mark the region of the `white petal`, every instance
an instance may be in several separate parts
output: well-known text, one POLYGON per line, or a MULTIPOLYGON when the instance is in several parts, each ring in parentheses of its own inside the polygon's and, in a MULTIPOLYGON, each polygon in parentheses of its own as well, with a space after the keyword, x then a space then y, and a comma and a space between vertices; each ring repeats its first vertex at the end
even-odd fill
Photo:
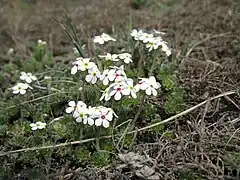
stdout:
POLYGON ((107 120, 103 120, 103 127, 108 128, 109 126, 109 122, 107 120))
POLYGON ((112 96, 118 92, 116 90, 112 90, 109 94, 109 96, 112 96))
POLYGON ((77 72, 77 66, 73 66, 71 70, 71 74, 76 74, 77 72))
POLYGON ((22 94, 25 94, 26 92, 27 91, 23 89, 19 91, 21 95, 22 94))
POLYGON ((91 118, 88 119, 88 123, 91 127, 94 123, 94 120, 91 118))
POLYGON ((32 80, 36 81, 37 79, 37 77, 35 76, 30 77, 32 78, 32 80))
POLYGON ((131 92, 129 88, 125 88, 122 92, 123 95, 130 95, 131 92))
POLYGON ((103 83, 104 85, 108 85, 109 81, 108 78, 104 78, 103 83))
POLYGON ((96 127, 97 126, 101 126, 102 122, 102 119, 98 118, 100 119, 96 119, 95 122, 96 127))
POLYGON ((153 87, 152 90, 153 96, 157 96, 157 92, 153 87))
POLYGON ((133 98, 137 98, 137 96, 135 92, 133 91, 131 91, 131 95, 133 98))
POLYGON ((97 77, 96 76, 92 78, 92 84, 95 84, 97 81, 97 77))
POLYGON ((141 90, 145 90, 150 86, 148 84, 144 82, 144 84, 143 82, 140 86, 141 90))
POLYGON ((117 101, 121 99, 121 93, 118 91, 117 91, 114 97, 115 100, 117 101))
POLYGON ((38 129, 36 125, 35 127, 30 128, 35 131, 36 130, 38 129))
POLYGON ((73 107, 70 107, 66 108, 66 113, 70 114, 71 113, 75 110, 74 109, 73 107))
POLYGON ((70 106, 73 107, 77 106, 76 105, 75 101, 71 101, 67 104, 70 106))
POLYGON ((87 124, 88 120, 89 119, 85 118, 83 120, 83 124, 87 124))
POLYGON ((78 117, 77 119, 76 117, 76 122, 80 123, 81 121, 82 123, 82 118, 78 117))
POLYGON ((85 79, 88 83, 92 80, 92 75, 87 75, 85 79))
POLYGON ((19 92, 19 90, 15 90, 14 89, 13 94, 18 94, 19 92))
POLYGON ((151 91, 152 92, 150 87, 148 88, 147 88, 145 92, 146 92, 147 95, 151 95, 151 91))

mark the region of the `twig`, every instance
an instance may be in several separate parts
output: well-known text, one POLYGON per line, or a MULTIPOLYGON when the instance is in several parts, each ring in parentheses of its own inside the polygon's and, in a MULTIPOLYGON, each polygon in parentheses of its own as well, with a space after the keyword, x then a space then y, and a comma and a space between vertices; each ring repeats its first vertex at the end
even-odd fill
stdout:
POLYGON ((212 36, 209 37, 209 36, 202 40, 198 42, 190 48, 186 54, 186 56, 184 57, 188 58, 188 57, 195 48, 199 45, 205 42, 206 41, 211 40, 209 39, 213 39, 219 37, 225 36, 229 34, 230 33, 223 33, 219 34, 212 36))
MULTIPOLYGON (((132 134, 138 132, 147 130, 160 125, 163 124, 170 122, 173 120, 178 118, 202 106, 208 102, 210 100, 206 100, 184 111, 169 118, 164 120, 136 130, 131 131, 126 134, 132 134)), ((16 153, 31 151, 46 149, 52 148, 53 147, 52 145, 48 145, 48 146, 37 147, 27 148, 16 150, 6 152, 2 152, 0 155, 0 157, 16 153)), ((98 138, 91 138, 89 139, 75 141, 67 143, 61 143, 54 146, 54 148, 77 144, 81 144, 94 141, 98 138)), ((212 100, 217 99, 222 97, 230 95, 235 94, 238 92, 236 91, 230 91, 218 95, 211 98, 209 99, 212 100)), ((99 139, 103 139, 112 138, 112 135, 107 135, 109 136, 103 136, 99 137, 99 139)), ((113 136, 120 136, 123 134, 117 134, 113 136)))

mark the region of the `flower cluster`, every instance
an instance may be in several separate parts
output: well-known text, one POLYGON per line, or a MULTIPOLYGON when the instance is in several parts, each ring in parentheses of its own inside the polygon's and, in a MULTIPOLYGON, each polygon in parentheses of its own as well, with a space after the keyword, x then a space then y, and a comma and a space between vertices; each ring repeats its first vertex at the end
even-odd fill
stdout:
POLYGON ((26 93, 26 90, 30 88, 31 89, 33 88, 26 83, 17 83, 16 85, 11 88, 13 92, 13 94, 22 94, 22 95, 26 93))
POLYGON ((11 88, 13 92, 13 94, 22 94, 22 95, 26 93, 27 89, 33 89, 29 84, 33 82, 33 81, 37 81, 37 77, 33 75, 32 74, 32 73, 21 72, 20 75, 20 80, 24 81, 26 83, 18 83, 14 86, 11 88))
POLYGON ((104 58, 105 60, 112 61, 117 61, 122 60, 125 62, 123 63, 130 64, 128 63, 132 62, 132 55, 128 53, 114 54, 107 53, 106 55, 99 55, 100 58, 104 58))
POLYGON ((157 96, 157 91, 155 91, 161 87, 161 86, 159 82, 157 82, 154 76, 152 76, 148 78, 139 78, 141 79, 135 87, 134 87, 137 92, 140 90, 144 90, 146 94, 150 96, 150 95, 157 96))
POLYGON ((35 131, 35 130, 40 129, 44 129, 46 127, 46 123, 44 123, 39 121, 35 123, 31 123, 30 125, 31 129, 35 131))
POLYGON ((20 75, 20 79, 24 81, 29 84, 30 83, 32 83, 32 81, 36 81, 37 79, 37 77, 33 75, 32 74, 32 73, 21 72, 20 75))
MULTIPOLYGON (((150 53, 150 51, 158 49, 160 46, 162 50, 168 56, 172 55, 171 54, 171 49, 167 46, 167 42, 163 41, 164 40, 160 37, 162 36, 154 36, 154 34, 152 34, 144 32, 141 30, 137 31, 139 30, 134 29, 133 31, 132 29, 131 35, 135 40, 143 42, 148 50, 150 53)), ((154 33, 159 35, 164 33, 155 30, 154 33)))
POLYGON ((97 43, 102 45, 103 44, 106 42, 111 41, 115 41, 117 40, 111 37, 107 34, 103 33, 103 34, 99 36, 95 36, 93 40, 94 43, 97 43))
POLYGON ((110 123, 109 122, 113 120, 114 116, 117 117, 117 116, 111 108, 107 108, 102 106, 94 107, 89 106, 89 107, 83 102, 82 101, 78 101, 77 104, 75 101, 71 101, 68 103, 69 107, 67 108, 66 109, 66 113, 71 114, 76 120, 76 122, 90 125, 90 126, 94 125, 98 126, 102 126, 101 125, 106 128, 109 127, 110 123))
POLYGON ((38 40, 38 45, 39 47, 43 47, 47 45, 48 44, 44 41, 40 40, 38 40))

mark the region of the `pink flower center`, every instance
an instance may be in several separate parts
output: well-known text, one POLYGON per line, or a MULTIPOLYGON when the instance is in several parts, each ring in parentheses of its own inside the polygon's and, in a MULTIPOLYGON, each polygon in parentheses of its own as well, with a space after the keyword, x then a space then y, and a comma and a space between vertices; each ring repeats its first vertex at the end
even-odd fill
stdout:
POLYGON ((115 75, 116 79, 119 75, 120 77, 120 75, 116 73, 115 75))
POLYGON ((106 117, 107 116, 103 115, 102 114, 101 119, 105 119, 106 117))
POLYGON ((117 88, 116 91, 121 91, 122 89, 121 88, 117 88))

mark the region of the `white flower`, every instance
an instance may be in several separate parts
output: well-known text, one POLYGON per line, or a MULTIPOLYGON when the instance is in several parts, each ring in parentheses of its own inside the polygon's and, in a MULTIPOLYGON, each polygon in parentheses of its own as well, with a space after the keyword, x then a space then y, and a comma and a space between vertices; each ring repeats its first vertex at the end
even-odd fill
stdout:
POLYGON ((113 38, 108 35, 109 34, 103 33, 101 36, 103 40, 107 42, 108 41, 115 41, 117 40, 113 38))
POLYGON ((94 43, 103 44, 106 42, 111 41, 116 41, 116 39, 112 38, 107 34, 104 33, 100 36, 95 36, 93 41, 94 43))
POLYGON ((21 72, 20 79, 28 83, 32 83, 30 82, 35 81, 37 80, 37 77, 33 75, 31 74, 33 73, 29 73, 21 72))
POLYGON ((124 80, 125 78, 126 80, 126 73, 124 71, 124 67, 123 65, 119 67, 115 66, 111 66, 111 68, 114 68, 112 69, 108 72, 108 77, 110 81, 114 81, 115 79, 115 82, 120 81, 120 82, 124 80))
POLYGON ((122 60, 124 60, 124 63, 128 64, 133 61, 132 60, 131 58, 132 58, 131 54, 127 53, 120 53, 122 54, 118 54, 118 57, 122 60))
POLYGON ((131 33, 131 36, 134 37, 135 40, 140 40, 141 35, 142 37, 143 31, 141 30, 137 31, 136 29, 133 29, 131 33))
POLYGON ((99 77, 102 82, 103 80, 103 84, 105 85, 108 85, 109 81, 109 73, 112 74, 114 73, 114 70, 105 69, 102 74, 103 75, 99 75, 101 76, 99 77))
POLYGON ((39 122, 33 123, 30 124, 32 130, 43 129, 46 127, 46 123, 44 123, 37 121, 39 122))
POLYGON ((8 55, 12 55, 14 53, 14 49, 12 48, 10 48, 7 53, 8 55))
POLYGON ((111 96, 109 95, 109 91, 111 87, 106 88, 102 93, 102 97, 101 95, 100 100, 101 101, 104 99, 106 101, 110 100, 111 96))
POLYGON ((53 79, 49 76, 44 76, 44 80, 50 80, 53 79))
POLYGON ((84 108, 85 107, 86 109, 86 104, 84 102, 80 101, 78 101, 76 105, 75 101, 71 101, 67 104, 70 106, 66 109, 66 113, 70 114, 71 113, 77 109, 78 108, 84 108))
POLYGON ((17 83, 17 86, 16 84, 13 88, 12 86, 13 94, 25 94, 27 89, 30 88, 31 89, 33 88, 26 83, 17 83))
POLYGON ((90 62, 90 58, 84 58, 81 57, 77 58, 75 62, 71 63, 73 64, 73 66, 71 70, 71 74, 76 74, 78 70, 84 71, 88 69, 93 68, 95 65, 96 67, 96 64, 92 62, 90 62))
POLYGON ((109 95, 112 96, 114 95, 114 99, 117 101, 121 99, 122 95, 129 95, 130 93, 130 92, 129 88, 125 88, 127 87, 120 83, 114 83, 114 85, 110 91, 109 95))
POLYGON ((143 42, 143 43, 147 43, 147 42, 151 41, 151 39, 155 36, 153 34, 143 33, 142 33, 139 38, 139 40, 143 42))
POLYGON ((161 41, 158 39, 154 38, 150 38, 149 40, 148 38, 148 43, 146 44, 146 48, 147 48, 149 52, 153 50, 159 49, 157 48, 161 45, 161 41))
POLYGON ((80 71, 80 67, 82 63, 82 58, 77 58, 77 60, 71 64, 73 65, 73 66, 71 70, 71 74, 76 74, 79 69, 80 71))
POLYGON ((148 86, 145 91, 147 95, 149 95, 153 94, 153 96, 157 96, 157 92, 156 89, 159 89, 161 86, 159 82, 156 82, 156 80, 154 76, 152 76, 148 79, 147 84, 148 82, 148 86))
POLYGON ((162 35, 167 34, 165 32, 161 32, 157 30, 154 29, 153 31, 155 34, 159 34, 162 35))
POLYGON ((166 42, 162 42, 161 46, 162 44, 162 51, 166 53, 167 56, 170 56, 171 55, 171 51, 169 47, 167 46, 166 42))
POLYGON ((100 72, 97 67, 95 67, 88 70, 88 72, 89 73, 85 78, 85 80, 89 83, 90 81, 93 85, 94 84, 98 81, 97 80, 100 76, 100 72))
POLYGON ((129 94, 127 95, 131 95, 134 99, 135 98, 137 97, 136 92, 137 92, 133 85, 133 80, 129 78, 129 79, 126 80, 127 87, 129 90, 129 94))
POLYGON ((89 110, 85 107, 77 107, 73 114, 73 117, 76 118, 76 122, 80 122, 79 123, 83 121, 83 119, 87 118, 87 110, 89 110))
POLYGON ((113 117, 112 113, 109 111, 109 108, 106 108, 104 107, 100 109, 101 114, 100 114, 98 119, 95 120, 95 124, 96 126, 100 126, 103 125, 103 127, 108 128, 109 126, 109 121, 112 121, 113 117))
POLYGON ((46 45, 48 43, 44 42, 46 41, 38 40, 38 46, 42 47, 46 45))
POLYGON ((77 56, 79 56, 79 53, 76 47, 73 47, 73 53, 77 56))
POLYGON ((141 79, 134 87, 134 88, 137 93, 139 90, 146 90, 147 89, 149 85, 148 84, 148 79, 146 78, 139 78, 141 79))
POLYGON ((94 120, 95 114, 94 115, 95 111, 95 108, 93 108, 90 106, 87 110, 86 115, 83 119, 83 124, 87 124, 91 126, 94 124, 94 120))
POLYGON ((107 55, 99 55, 100 58, 105 58, 106 60, 113 61, 119 61, 118 57, 119 56, 115 54, 111 55, 110 53, 107 53, 107 55))
POLYGON ((85 71, 86 70, 94 67, 95 65, 96 67, 95 63, 91 62, 90 63, 90 58, 84 58, 83 57, 82 62, 79 68, 81 71, 85 71))
POLYGON ((93 42, 95 43, 102 44, 100 45, 104 44, 104 41, 102 37, 100 36, 95 36, 93 42))

